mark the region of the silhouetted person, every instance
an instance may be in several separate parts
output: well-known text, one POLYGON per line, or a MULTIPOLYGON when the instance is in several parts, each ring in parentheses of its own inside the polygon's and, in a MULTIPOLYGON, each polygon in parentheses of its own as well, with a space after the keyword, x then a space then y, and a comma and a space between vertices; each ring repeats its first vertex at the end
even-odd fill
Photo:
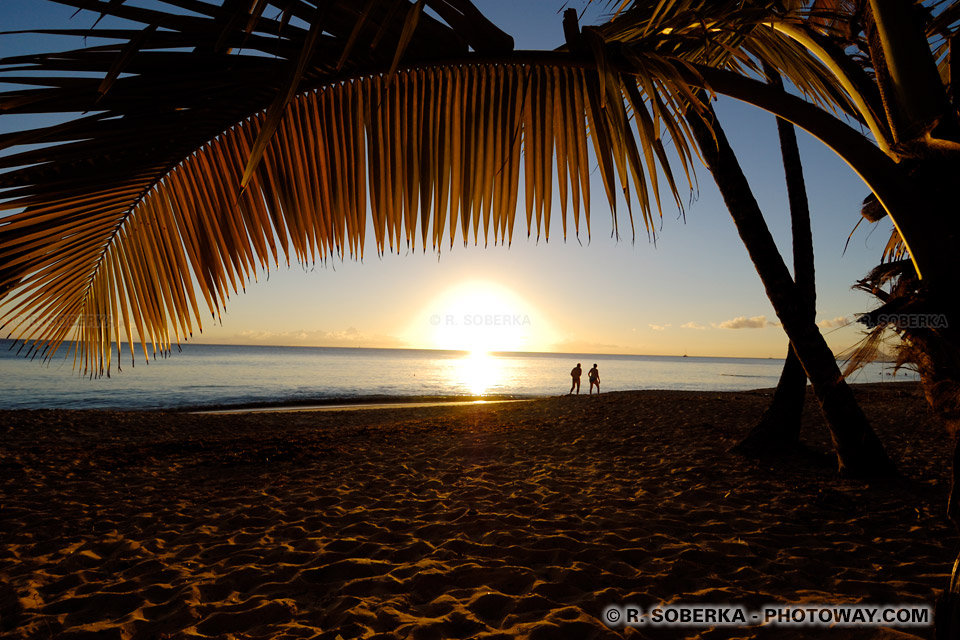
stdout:
POLYGON ((600 391, 600 378, 598 369, 598 365, 595 363, 588 373, 588 377, 590 384, 590 389, 589 393, 592 394, 593 388, 595 384, 599 395, 600 391))
POLYGON ((571 372, 572 380, 572 384, 571 389, 568 395, 572 394, 575 388, 578 395, 580 390, 580 380, 582 373, 581 363, 577 363, 576 367, 573 368, 571 372))

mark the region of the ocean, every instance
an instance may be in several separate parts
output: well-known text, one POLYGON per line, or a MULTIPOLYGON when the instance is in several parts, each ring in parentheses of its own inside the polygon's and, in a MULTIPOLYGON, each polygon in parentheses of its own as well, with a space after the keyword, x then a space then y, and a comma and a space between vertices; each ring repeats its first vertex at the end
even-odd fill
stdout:
MULTIPOLYGON (((187 344, 170 356, 145 363, 139 354, 134 368, 125 349, 122 373, 114 369, 110 378, 89 379, 72 370, 72 358, 44 364, 19 357, 9 341, 0 341, 0 409, 170 409, 372 401, 411 397, 470 396, 523 398, 566 394, 570 388, 570 371, 578 361, 583 367, 581 394, 588 391, 587 369, 598 363, 603 391, 654 389, 732 391, 775 387, 784 361, 769 359, 580 354, 519 353, 475 354, 451 351, 387 349, 208 345, 187 344)), ((890 366, 874 362, 853 376, 851 382, 873 382, 917 379, 914 373, 902 371, 894 378, 890 366)))

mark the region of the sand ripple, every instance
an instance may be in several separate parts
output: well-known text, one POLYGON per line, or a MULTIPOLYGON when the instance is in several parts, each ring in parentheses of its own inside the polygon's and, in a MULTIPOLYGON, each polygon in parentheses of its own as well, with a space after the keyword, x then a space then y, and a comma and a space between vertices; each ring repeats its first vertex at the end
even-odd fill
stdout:
POLYGON ((770 602, 931 603, 945 584, 956 542, 944 517, 948 448, 912 385, 858 390, 877 429, 909 479, 883 483, 836 478, 818 417, 810 410, 804 431, 814 453, 801 460, 750 461, 725 452, 761 413, 768 398, 761 392, 731 394, 640 392, 471 407, 215 416, 90 412, 5 412, 0 467, 0 633, 11 638, 441 638, 751 638, 755 637, 896 638, 894 631, 875 629, 726 628, 609 630, 599 616, 610 603, 732 603, 755 609, 770 602))

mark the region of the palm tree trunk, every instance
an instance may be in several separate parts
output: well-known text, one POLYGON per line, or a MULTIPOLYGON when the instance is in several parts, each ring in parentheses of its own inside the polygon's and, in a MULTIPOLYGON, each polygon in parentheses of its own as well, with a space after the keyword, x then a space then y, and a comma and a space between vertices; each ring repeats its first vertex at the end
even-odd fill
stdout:
POLYGON ((829 429, 838 460, 839 471, 844 474, 858 476, 882 476, 895 474, 895 467, 856 402, 837 365, 834 355, 806 311, 800 292, 781 257, 747 181, 708 100, 703 97, 704 106, 712 121, 712 131, 700 117, 692 113, 687 119, 705 162, 712 173, 771 302, 810 380, 829 429))
MULTIPOLYGON (((942 420, 954 441, 950 490, 946 514, 960 533, 960 440, 956 440, 960 427, 960 371, 957 342, 934 332, 921 330, 908 333, 913 354, 912 360, 920 374, 926 399, 935 414, 942 420)), ((935 636, 937 640, 949 640, 960 636, 960 553, 954 563, 950 580, 937 602, 935 616, 935 636)))
POLYGON ((750 455, 776 454, 793 452, 799 449, 802 413, 805 402, 807 379, 806 373, 792 346, 788 345, 784 365, 771 402, 758 422, 744 438, 733 450, 739 453, 750 455))
POLYGON ((952 122, 951 107, 925 32, 923 15, 928 10, 914 3, 905 3, 899 0, 870 0, 864 26, 867 32, 879 88, 883 96, 889 122, 896 142, 903 142, 919 138, 939 124, 948 125, 952 122))
MULTIPOLYGON (((792 346, 788 345, 784 366, 770 405, 756 425, 736 447, 737 451, 750 454, 795 451, 799 446, 802 413, 806 394, 807 376, 792 346)), ((778 117, 776 120, 790 208, 793 249, 794 279, 809 318, 815 321, 816 309, 815 265, 809 207, 800 155, 795 130, 792 124, 778 117)), ((769 64, 764 63, 764 70, 773 85, 783 89, 782 79, 769 64)))

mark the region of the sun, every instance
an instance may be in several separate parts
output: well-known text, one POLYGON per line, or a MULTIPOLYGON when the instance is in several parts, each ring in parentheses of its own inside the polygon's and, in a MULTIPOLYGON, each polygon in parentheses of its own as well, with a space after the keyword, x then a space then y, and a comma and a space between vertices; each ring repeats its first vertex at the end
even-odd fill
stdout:
POLYGON ((544 328, 540 315, 531 303, 504 286, 493 282, 472 280, 452 286, 430 302, 425 314, 430 320, 425 342, 434 348, 469 352, 475 354, 531 350, 541 339, 544 328))

